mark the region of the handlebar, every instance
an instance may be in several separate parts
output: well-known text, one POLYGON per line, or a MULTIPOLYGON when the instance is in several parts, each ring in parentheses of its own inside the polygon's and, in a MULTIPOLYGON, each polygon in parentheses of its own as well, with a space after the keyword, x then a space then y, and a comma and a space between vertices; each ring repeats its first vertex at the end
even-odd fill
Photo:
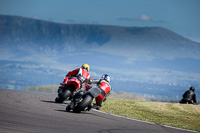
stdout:
POLYGON ((90 84, 85 84, 90 87, 94 87, 94 85, 90 84))

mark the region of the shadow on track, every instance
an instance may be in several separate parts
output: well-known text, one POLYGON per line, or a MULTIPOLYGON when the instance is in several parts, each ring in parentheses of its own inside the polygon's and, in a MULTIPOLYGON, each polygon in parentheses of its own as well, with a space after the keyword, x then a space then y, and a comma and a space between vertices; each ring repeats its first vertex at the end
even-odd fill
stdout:
POLYGON ((51 101, 39 100, 42 102, 53 103, 57 103, 55 101, 51 101))
POLYGON ((87 115, 86 114, 88 115, 89 114, 91 114, 91 113, 87 111, 83 111, 80 113, 76 113, 72 111, 60 110, 54 110, 56 111, 68 113, 79 114, 87 115))

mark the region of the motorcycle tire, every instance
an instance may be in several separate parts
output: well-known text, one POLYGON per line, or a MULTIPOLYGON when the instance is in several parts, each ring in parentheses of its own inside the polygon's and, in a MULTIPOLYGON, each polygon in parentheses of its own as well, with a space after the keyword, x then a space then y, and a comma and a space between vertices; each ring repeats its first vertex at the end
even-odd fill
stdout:
POLYGON ((70 90, 65 90, 64 92, 57 94, 60 96, 56 98, 55 101, 55 102, 60 103, 62 103, 73 94, 72 93, 70 90))
POLYGON ((55 102, 58 103, 63 103, 63 101, 58 97, 56 97, 55 102))
POLYGON ((77 106, 74 107, 73 110, 74 113, 80 113, 82 111, 92 103, 93 99, 91 95, 86 95, 82 101, 83 102, 78 103, 77 106))

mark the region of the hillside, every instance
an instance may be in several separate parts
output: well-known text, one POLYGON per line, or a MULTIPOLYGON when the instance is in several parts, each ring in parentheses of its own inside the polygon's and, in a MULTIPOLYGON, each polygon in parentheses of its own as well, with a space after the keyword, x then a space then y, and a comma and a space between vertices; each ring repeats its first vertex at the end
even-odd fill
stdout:
POLYGON ((140 47, 153 50, 153 52, 157 51, 158 49, 162 50, 166 50, 166 48, 172 50, 181 47, 189 48, 197 45, 198 44, 177 34, 171 31, 164 28, 158 27, 124 27, 116 26, 94 25, 72 24, 64 24, 49 22, 41 20, 34 19, 15 16, 0 15, 0 38, 1 46, 11 46, 18 49, 30 49, 31 45, 31 50, 43 52, 62 52, 63 49, 68 51, 69 47, 72 47, 79 50, 85 47, 90 49, 90 47, 95 48, 98 46, 106 45, 105 49, 106 48, 115 47, 114 49, 120 47, 122 43, 126 48, 135 48, 137 45, 137 49, 140 50, 140 47))

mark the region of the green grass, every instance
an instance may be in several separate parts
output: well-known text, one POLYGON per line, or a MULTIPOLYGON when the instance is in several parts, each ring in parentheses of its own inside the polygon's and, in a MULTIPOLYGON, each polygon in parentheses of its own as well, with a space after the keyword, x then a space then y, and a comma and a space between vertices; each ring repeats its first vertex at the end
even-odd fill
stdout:
POLYGON ((158 124, 166 125, 195 131, 200 131, 200 105, 191 105, 175 103, 152 102, 150 101, 141 101, 122 99, 108 98, 106 102, 104 102, 102 107, 101 110, 110 113, 135 119, 152 122, 158 124))

